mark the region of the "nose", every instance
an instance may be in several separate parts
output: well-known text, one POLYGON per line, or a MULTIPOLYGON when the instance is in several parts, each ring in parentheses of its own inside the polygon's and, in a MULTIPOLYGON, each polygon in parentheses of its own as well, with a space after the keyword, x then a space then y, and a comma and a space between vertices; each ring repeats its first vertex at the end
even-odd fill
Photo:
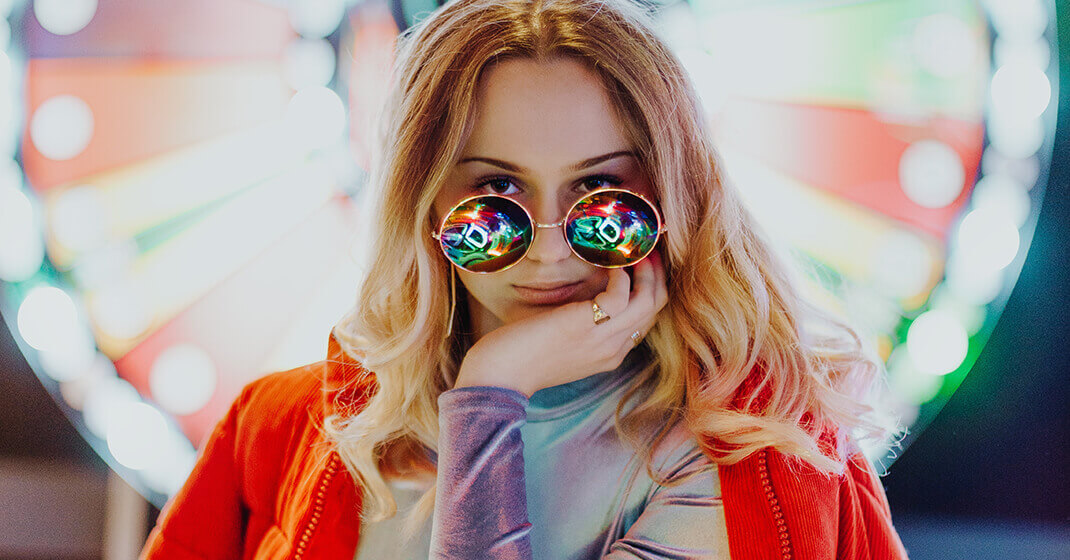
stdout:
MULTIPOLYGON (((555 227, 535 227, 533 241, 525 257, 536 261, 546 263, 558 262, 569 257, 571 252, 564 235, 564 228, 559 225, 555 227)), ((564 211, 556 210, 552 212, 539 212, 539 216, 533 216, 541 224, 545 225, 556 224, 564 219, 564 211), (555 218, 543 222, 540 218, 555 218)))

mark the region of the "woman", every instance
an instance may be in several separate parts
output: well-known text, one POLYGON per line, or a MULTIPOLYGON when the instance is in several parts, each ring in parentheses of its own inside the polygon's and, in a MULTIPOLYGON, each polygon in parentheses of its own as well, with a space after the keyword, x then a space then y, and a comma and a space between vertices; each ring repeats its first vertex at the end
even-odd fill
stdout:
POLYGON ((395 79, 371 186, 379 191, 371 265, 354 308, 331 332, 327 360, 249 383, 211 435, 187 484, 167 503, 143 553, 143 558, 905 558, 881 485, 858 449, 859 438, 884 439, 894 427, 876 409, 881 369, 850 328, 803 301, 788 267, 778 259, 722 174, 695 93, 678 61, 652 32, 644 14, 626 2, 546 1, 454 1, 434 12, 400 40, 395 79))

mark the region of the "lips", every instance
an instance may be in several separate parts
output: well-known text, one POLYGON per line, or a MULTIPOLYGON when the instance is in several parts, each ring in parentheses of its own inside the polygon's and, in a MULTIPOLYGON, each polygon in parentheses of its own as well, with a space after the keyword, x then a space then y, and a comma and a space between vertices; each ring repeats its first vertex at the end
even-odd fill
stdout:
POLYGON ((551 282, 533 283, 522 285, 515 285, 516 287, 537 290, 551 290, 579 283, 579 280, 574 282, 551 282))
POLYGON ((567 302, 579 293, 583 285, 582 281, 572 283, 552 283, 521 285, 513 285, 519 299, 529 304, 536 305, 553 305, 567 302), (546 288, 537 287, 542 286, 546 288))

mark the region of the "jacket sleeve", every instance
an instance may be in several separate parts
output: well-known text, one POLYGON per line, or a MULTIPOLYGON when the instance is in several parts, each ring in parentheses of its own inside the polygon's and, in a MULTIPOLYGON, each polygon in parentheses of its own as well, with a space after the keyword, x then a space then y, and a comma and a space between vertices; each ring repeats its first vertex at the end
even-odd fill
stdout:
POLYGON ((235 459, 235 441, 238 419, 247 391, 243 390, 213 429, 201 450, 195 465, 183 486, 165 505, 141 553, 140 560, 161 559, 175 560, 238 559, 242 557, 244 528, 248 514, 242 499, 240 474, 235 459))
POLYGON ((891 559, 907 559, 907 553, 892 523, 891 511, 884 489, 871 464, 862 454, 858 452, 848 465, 846 480, 840 487, 840 526, 837 558, 846 559, 864 558, 891 559))
POLYGON ((731 556, 735 560, 778 558, 797 560, 825 559, 848 560, 898 560, 907 558, 906 552, 892 524, 890 509, 883 488, 867 459, 860 452, 853 455, 843 475, 827 475, 801 460, 793 459, 772 448, 764 448, 738 463, 720 467, 731 556))

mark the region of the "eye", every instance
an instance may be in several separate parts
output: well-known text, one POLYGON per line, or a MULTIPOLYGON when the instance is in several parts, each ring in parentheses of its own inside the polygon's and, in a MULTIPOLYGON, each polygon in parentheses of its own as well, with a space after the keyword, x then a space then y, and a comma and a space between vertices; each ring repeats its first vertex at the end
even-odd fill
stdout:
MULTIPOLYGON (((493 177, 485 179, 480 179, 477 183, 472 186, 472 190, 481 192, 485 194, 494 194, 503 196, 517 194, 520 190, 511 191, 510 187, 517 188, 515 182, 509 177, 493 177)), ((612 175, 593 175, 580 179, 579 184, 587 191, 591 191, 603 188, 617 186, 623 183, 621 179, 612 175)))
POLYGON ((509 178, 505 177, 496 177, 485 180, 482 180, 474 185, 471 190, 480 191, 485 194, 508 195, 517 193, 515 192, 509 192, 509 186, 515 187, 515 183, 509 178))
POLYGON ((587 190, 591 191, 603 188, 619 186, 623 181, 617 177, 610 175, 595 175, 584 178, 582 182, 587 188, 587 190))

